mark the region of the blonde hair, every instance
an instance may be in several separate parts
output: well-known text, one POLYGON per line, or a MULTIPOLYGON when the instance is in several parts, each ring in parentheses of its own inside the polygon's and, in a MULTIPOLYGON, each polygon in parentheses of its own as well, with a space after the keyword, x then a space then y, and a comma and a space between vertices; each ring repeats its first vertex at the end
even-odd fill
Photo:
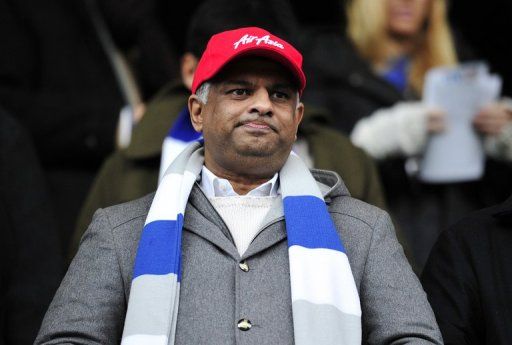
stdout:
MULTIPOLYGON (((411 57, 411 65, 407 83, 417 92, 421 94, 426 73, 432 67, 456 64, 457 59, 452 36, 447 19, 446 0, 431 0, 429 14, 426 20, 425 28, 411 57)), ((352 0, 347 3, 347 33, 361 56, 370 61, 374 65, 385 60, 386 56, 385 44, 386 40, 386 9, 384 0, 352 0)))

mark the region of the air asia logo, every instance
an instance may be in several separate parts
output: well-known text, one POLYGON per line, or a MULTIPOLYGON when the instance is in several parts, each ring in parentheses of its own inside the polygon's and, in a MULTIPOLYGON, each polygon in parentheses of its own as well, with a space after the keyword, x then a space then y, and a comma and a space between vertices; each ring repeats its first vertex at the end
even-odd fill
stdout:
POLYGON ((234 49, 237 49, 239 45, 243 45, 251 43, 255 41, 256 45, 260 45, 262 43, 280 48, 280 49, 284 49, 284 48, 283 44, 282 44, 277 41, 271 40, 269 35, 266 35, 262 37, 255 36, 251 36, 247 34, 244 35, 244 36, 240 38, 237 42, 234 43, 234 49))

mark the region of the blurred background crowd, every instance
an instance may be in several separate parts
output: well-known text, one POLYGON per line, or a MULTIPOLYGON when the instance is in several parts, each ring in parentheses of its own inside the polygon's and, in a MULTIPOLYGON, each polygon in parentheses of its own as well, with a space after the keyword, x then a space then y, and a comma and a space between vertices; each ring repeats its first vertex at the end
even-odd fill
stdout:
MULTIPOLYGON (((189 125, 185 106, 197 61, 211 33, 242 26, 261 26, 292 42, 303 54, 308 83, 303 98, 307 111, 295 150, 312 167, 334 170, 342 176, 353 196, 388 210, 407 256, 420 278, 439 235, 469 213, 504 202, 512 193, 512 100, 512 50, 509 43, 512 2, 505 0, 361 0, 298 2, 283 0, 191 0, 180 3, 164 0, 49 0, 42 2, 22 0, 0 0, 0 206, 3 221, 0 237, 0 344, 32 344, 43 316, 96 209, 138 198, 156 189, 158 177, 179 150, 177 145, 198 138, 189 125), (422 101, 426 74, 435 67, 451 67, 470 61, 484 61, 503 82, 500 95, 477 111, 470 122, 485 152, 484 174, 474 179, 432 183, 419 180, 417 164, 432 137, 450 131, 449 114, 422 101), (165 144, 168 138, 175 139, 175 146, 165 144)), ((429 267, 425 285, 436 289, 435 268, 429 267)), ((446 243, 454 239, 439 237, 446 243)))

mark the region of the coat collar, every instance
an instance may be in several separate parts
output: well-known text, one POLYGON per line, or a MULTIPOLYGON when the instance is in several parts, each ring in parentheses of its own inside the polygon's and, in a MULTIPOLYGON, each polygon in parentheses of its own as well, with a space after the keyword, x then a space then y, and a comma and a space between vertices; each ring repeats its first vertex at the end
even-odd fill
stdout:
MULTIPOLYGON (((189 204, 186 209, 184 223, 184 229, 190 231, 214 244, 235 260, 245 259, 258 253, 272 246, 286 238, 286 231, 283 220, 284 216, 281 198, 277 198, 262 224, 264 224, 261 231, 257 235, 244 255, 240 257, 227 226, 196 183, 192 190, 189 199, 189 204)), ((327 204, 335 197, 345 195, 350 195, 348 191, 340 177, 334 172, 322 170, 312 170, 312 173, 317 182, 327 204)))

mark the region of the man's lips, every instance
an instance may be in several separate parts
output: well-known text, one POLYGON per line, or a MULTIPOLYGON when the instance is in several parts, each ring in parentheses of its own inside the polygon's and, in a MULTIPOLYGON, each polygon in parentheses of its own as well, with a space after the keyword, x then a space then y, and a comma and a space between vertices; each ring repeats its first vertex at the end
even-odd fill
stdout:
POLYGON ((269 126, 265 124, 249 122, 249 123, 244 124, 244 126, 257 129, 270 129, 270 127, 269 126))
POLYGON ((247 120, 239 123, 238 126, 242 126, 246 128, 257 130, 271 130, 276 131, 275 127, 263 121, 253 120, 247 120))

